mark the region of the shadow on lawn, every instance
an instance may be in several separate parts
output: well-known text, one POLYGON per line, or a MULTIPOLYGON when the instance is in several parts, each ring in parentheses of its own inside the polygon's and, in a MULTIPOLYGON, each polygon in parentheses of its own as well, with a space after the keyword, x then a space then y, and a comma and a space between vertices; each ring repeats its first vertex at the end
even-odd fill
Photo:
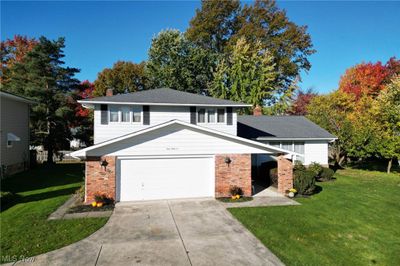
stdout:
POLYGON ((17 194, 14 195, 12 200, 3 204, 1 204, 0 208, 0 212, 2 212, 18 204, 22 203, 26 203, 30 202, 43 200, 56 197, 73 194, 79 187, 80 186, 75 186, 77 187, 74 187, 63 189, 46 192, 24 196, 17 194))
POLYGON ((42 200, 70 194, 74 193, 79 187, 79 183, 83 181, 84 174, 83 169, 83 164, 58 164, 54 165, 41 165, 34 169, 11 176, 6 179, 1 180, 1 190, 11 192, 15 195, 6 202, 2 202, 0 208, 1 212, 19 203, 24 203, 42 200), (25 196, 20 194, 23 192, 38 190, 41 189, 47 189, 47 190, 25 196), (62 188, 58 189, 55 187, 60 186, 68 185, 70 184, 77 184, 70 188, 62 188))

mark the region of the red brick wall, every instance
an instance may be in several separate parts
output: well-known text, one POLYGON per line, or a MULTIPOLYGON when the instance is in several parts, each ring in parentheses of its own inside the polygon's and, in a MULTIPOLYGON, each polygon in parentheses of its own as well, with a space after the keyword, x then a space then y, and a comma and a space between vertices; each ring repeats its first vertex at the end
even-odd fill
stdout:
POLYGON ((91 203, 94 199, 95 194, 104 194, 111 198, 115 199, 116 185, 116 170, 115 172, 116 157, 112 156, 106 156, 99 158, 89 158, 86 162, 86 192, 85 203, 91 203), (108 164, 105 168, 100 165, 101 160, 106 160, 108 164))
POLYGON ((283 194, 288 190, 292 188, 293 188, 293 165, 291 161, 285 158, 281 155, 282 156, 279 156, 277 161, 278 169, 278 192, 282 193, 283 194))
POLYGON ((231 186, 235 185, 242 188, 245 196, 251 196, 251 189, 252 185, 251 182, 251 154, 220 154, 215 156, 215 197, 227 197, 231 196, 229 191, 231 186), (230 164, 225 163, 225 158, 228 157, 232 160, 230 164))

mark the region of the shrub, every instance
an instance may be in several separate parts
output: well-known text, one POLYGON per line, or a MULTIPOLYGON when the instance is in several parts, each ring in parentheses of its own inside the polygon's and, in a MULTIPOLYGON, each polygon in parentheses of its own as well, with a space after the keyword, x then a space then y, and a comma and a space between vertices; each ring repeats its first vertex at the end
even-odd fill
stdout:
POLYGON ((334 173, 334 171, 333 170, 329 168, 323 167, 321 172, 320 175, 320 179, 323 180, 332 180, 334 173))
POLYGON ((309 170, 313 172, 315 177, 317 178, 321 176, 320 175, 322 171, 323 167, 319 164, 315 162, 313 162, 308 168, 309 170))
POLYGON ((301 161, 295 161, 295 164, 293 168, 294 171, 305 171, 306 169, 306 168, 302 163, 301 161))
POLYGON ((308 169, 304 169, 306 170, 298 170, 294 171, 294 187, 300 195, 312 195, 315 189, 315 177, 314 172, 308 169))
POLYGON ((242 196, 243 195, 243 191, 242 188, 241 188, 237 186, 232 186, 230 189, 230 194, 233 196, 238 195, 242 196))

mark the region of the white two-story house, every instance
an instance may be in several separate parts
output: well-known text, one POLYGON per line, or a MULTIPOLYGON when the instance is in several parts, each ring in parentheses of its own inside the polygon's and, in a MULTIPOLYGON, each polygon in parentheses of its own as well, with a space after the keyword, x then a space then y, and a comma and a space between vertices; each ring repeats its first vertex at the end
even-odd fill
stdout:
MULTIPOLYGON (((94 110, 94 145, 70 154, 86 161, 86 202, 91 202, 96 194, 104 194, 118 201, 128 201, 160 199, 229 196, 231 186, 239 186, 248 197, 252 194, 252 160, 261 161, 276 160, 278 164, 278 190, 283 193, 292 186, 291 161, 301 157, 303 161, 308 157, 304 153, 307 149, 299 150, 293 141, 290 149, 281 142, 260 139, 262 134, 246 136, 243 132, 243 120, 237 116, 237 109, 251 106, 246 104, 163 88, 126 94, 112 95, 112 91, 107 90, 107 96, 79 101, 83 106, 94 110), (238 136, 238 124, 241 128, 238 136)), ((327 164, 327 143, 335 138, 318 127, 325 135, 324 142, 326 146, 321 151, 321 161, 327 164)), ((254 129, 258 134, 263 130, 254 129)))

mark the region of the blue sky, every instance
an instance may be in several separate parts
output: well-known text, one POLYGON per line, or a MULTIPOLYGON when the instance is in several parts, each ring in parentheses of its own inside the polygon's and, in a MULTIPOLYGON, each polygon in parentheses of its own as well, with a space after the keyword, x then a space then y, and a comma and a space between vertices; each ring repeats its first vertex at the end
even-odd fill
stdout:
MULTIPOLYGON (((152 37, 162 29, 173 28, 185 31, 200 4, 198 1, 126 2, 128 1, 100 2, 91 1, 81 2, 77 1, 65 2, 60 1, 44 2, 1 1, 1 39, 10 38, 15 34, 19 34, 37 37, 43 35, 49 38, 66 37, 65 61, 69 66, 81 68, 81 72, 76 76, 82 80, 94 81, 98 72, 119 60, 139 62, 147 59, 147 53, 152 37)), ((336 88, 340 77, 346 68, 363 61, 367 62, 380 60, 385 62, 392 56, 400 57, 400 2, 329 2, 279 1, 278 6, 285 9, 290 19, 300 25, 307 25, 317 53, 310 57, 312 67, 310 73, 302 73, 302 88, 312 87, 323 94, 336 88)))

